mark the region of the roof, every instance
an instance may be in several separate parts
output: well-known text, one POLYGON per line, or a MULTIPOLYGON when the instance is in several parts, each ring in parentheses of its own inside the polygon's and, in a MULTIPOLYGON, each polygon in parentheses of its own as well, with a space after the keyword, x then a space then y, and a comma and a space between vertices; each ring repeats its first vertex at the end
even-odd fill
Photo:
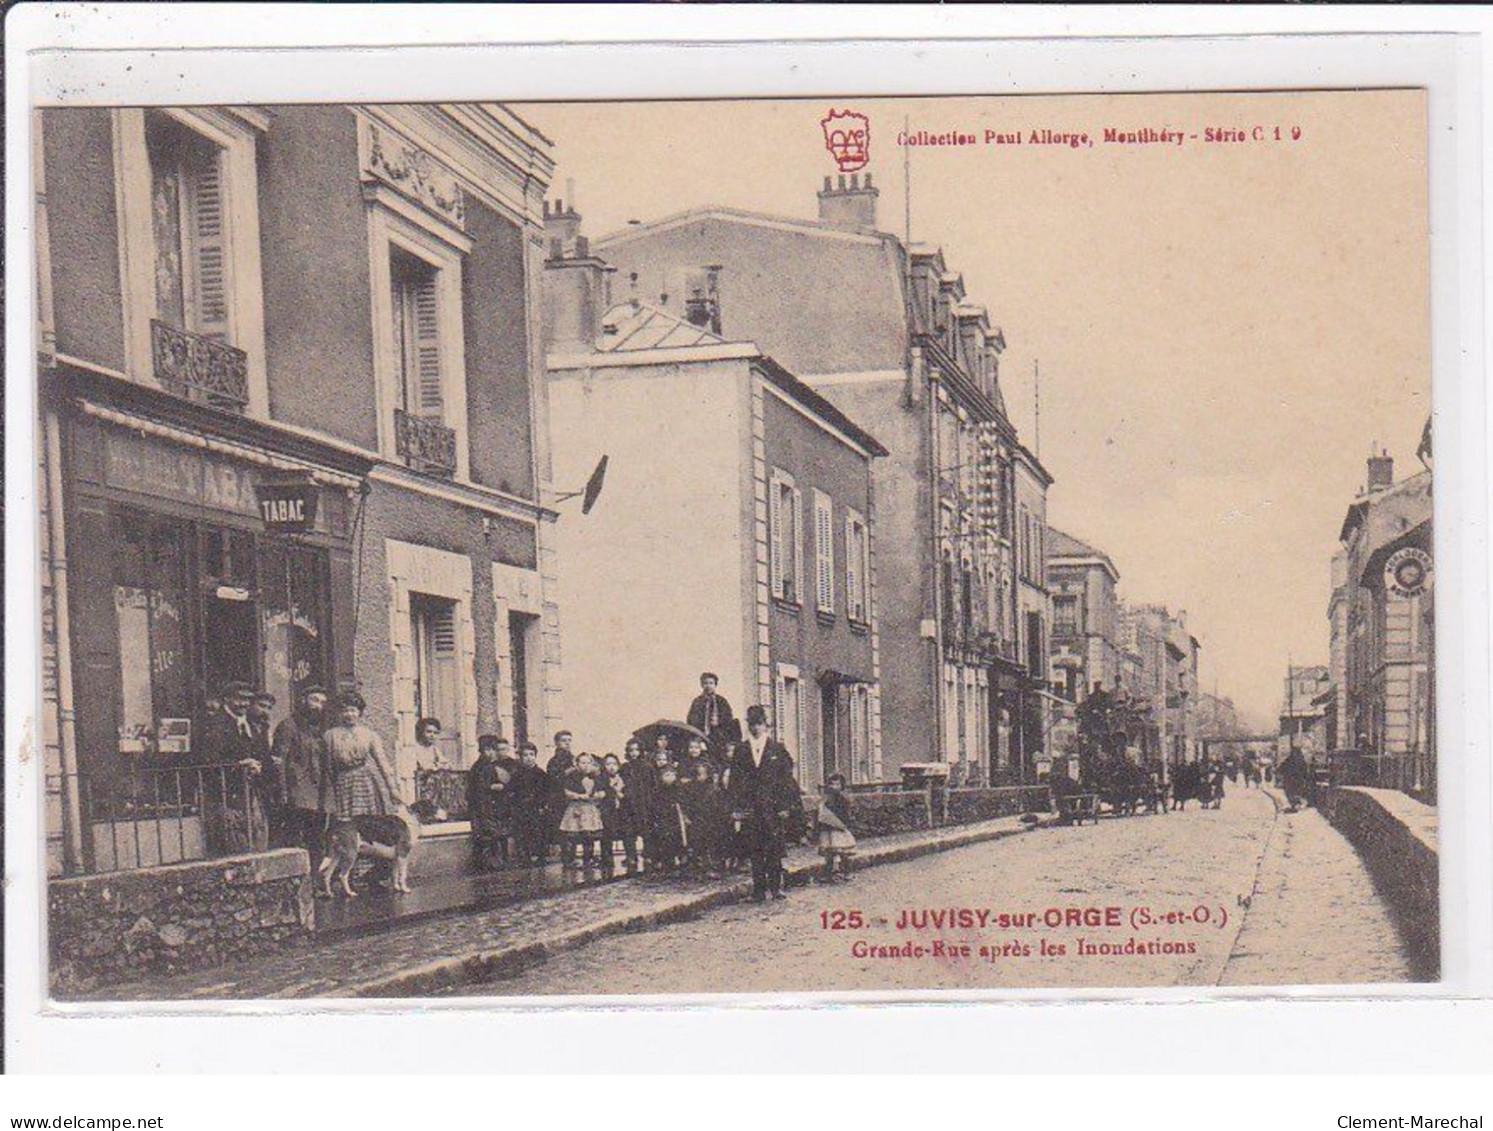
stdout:
POLYGON ((896 236, 874 229, 835 224, 819 220, 765 213, 724 206, 710 205, 682 211, 655 220, 632 224, 592 241, 592 247, 612 247, 637 237, 702 219, 710 218, 777 228, 785 228, 837 239, 847 239, 859 242, 878 243, 885 241, 899 242, 896 236))
POLYGON ((1360 498, 1349 507, 1339 534, 1340 541, 1346 542, 1355 528, 1368 524, 1365 544, 1370 553, 1376 547, 1402 535, 1408 530, 1432 518, 1431 472, 1423 471, 1391 486, 1360 498))
MULTIPOLYGON (((873 456, 887 456, 887 448, 833 404, 753 344, 731 341, 669 312, 635 300, 611 306, 601 318, 602 330, 595 353, 616 359, 618 365, 676 361, 680 363, 731 358, 746 358, 765 379, 830 427, 873 456), (636 361, 622 361, 636 354, 636 361)), ((566 364, 582 362, 581 358, 564 358, 566 364)))
POLYGON ((1046 558, 1050 562, 1056 559, 1084 559, 1096 561, 1107 568, 1114 580, 1119 580, 1119 573, 1112 560, 1106 553, 1052 526, 1047 527, 1047 549, 1046 558))
POLYGON ((647 350, 725 344, 726 340, 707 329, 658 308, 636 301, 614 304, 601 319, 602 332, 595 346, 601 352, 637 352, 647 350))

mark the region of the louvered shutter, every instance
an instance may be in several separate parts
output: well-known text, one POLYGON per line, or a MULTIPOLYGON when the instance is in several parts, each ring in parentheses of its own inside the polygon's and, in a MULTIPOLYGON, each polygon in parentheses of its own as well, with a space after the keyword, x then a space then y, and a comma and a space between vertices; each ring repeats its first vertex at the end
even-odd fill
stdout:
POLYGON ((834 612, 834 565, 832 503, 829 497, 817 491, 814 494, 815 526, 815 550, 816 600, 818 611, 834 612))
POLYGON ((802 603, 804 590, 804 564, 803 560, 804 528, 802 493, 798 488, 794 487, 789 494, 792 508, 792 560, 793 600, 802 603))
POLYGON ((770 577, 771 592, 774 597, 784 597, 784 580, 786 573, 784 566, 784 527, 783 502, 784 486, 775 475, 771 482, 769 494, 769 539, 770 577))
POLYGON ((413 292, 414 309, 415 357, 418 411, 423 416, 438 418, 443 417, 443 392, 439 332, 437 288, 437 272, 432 271, 420 279, 413 292))
POLYGON ((852 515, 847 514, 845 521, 846 577, 845 585, 846 599, 846 611, 848 618, 856 620, 865 620, 859 588, 859 560, 860 552, 856 521, 852 515))
POLYGON ((192 177, 191 216, 194 263, 194 296, 196 331, 215 340, 227 342, 229 335, 229 327, 222 157, 216 153, 195 170, 192 177))

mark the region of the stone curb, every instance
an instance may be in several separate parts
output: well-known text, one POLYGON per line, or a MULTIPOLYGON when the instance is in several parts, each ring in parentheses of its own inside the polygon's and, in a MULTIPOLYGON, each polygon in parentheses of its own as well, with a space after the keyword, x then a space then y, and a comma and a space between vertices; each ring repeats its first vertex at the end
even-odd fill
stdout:
MULTIPOLYGON (((425 996, 458 987, 513 976, 534 965, 607 936, 659 927, 691 918, 710 910, 746 899, 751 895, 750 879, 739 879, 705 891, 682 894, 665 906, 624 912, 529 942, 438 959, 417 968, 341 987, 332 997, 388 998, 425 996)), ((1050 817, 1028 826, 1007 824, 1012 818, 999 818, 1000 828, 973 826, 966 830, 895 845, 877 846, 868 841, 851 863, 854 870, 908 861, 919 857, 1016 836, 1054 823, 1050 817)), ((816 857, 785 861, 785 873, 789 879, 806 879, 822 866, 816 857)))

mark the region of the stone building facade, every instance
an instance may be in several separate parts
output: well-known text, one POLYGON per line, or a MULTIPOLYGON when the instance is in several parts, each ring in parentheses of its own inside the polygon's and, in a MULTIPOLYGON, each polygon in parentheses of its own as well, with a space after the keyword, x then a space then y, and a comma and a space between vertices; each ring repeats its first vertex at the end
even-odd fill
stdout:
POLYGON ((466 765, 481 730, 546 736, 561 719, 560 642, 538 297, 549 143, 502 106, 309 106, 55 109, 39 112, 36 166, 45 543, 44 577, 49 858, 52 872, 102 871, 184 861, 209 851, 192 815, 191 768, 202 761, 204 723, 223 684, 241 680, 274 693, 282 716, 306 685, 360 689, 412 801, 417 767, 466 765), (414 746, 414 720, 439 715, 445 735, 433 751, 414 746))

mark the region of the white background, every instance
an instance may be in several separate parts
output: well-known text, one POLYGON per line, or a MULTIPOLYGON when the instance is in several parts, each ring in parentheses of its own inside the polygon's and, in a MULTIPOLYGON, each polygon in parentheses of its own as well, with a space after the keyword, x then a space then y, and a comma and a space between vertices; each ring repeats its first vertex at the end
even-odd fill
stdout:
MULTIPOLYGON (((1404 9, 896 9, 343 7, 29 5, 7 17, 7 317, 6 952, 7 1068, 32 1070, 349 1071, 845 1070, 850 1071, 1483 1071, 1493 1062, 1493 883, 1488 746, 1487 402, 1482 387, 1483 104, 1477 76, 1489 47, 1481 40, 1303 38, 1289 41, 1060 42, 1029 37, 1481 29, 1481 12, 1404 9), (37 709, 31 264, 26 99, 171 102, 548 98, 1254 88, 1426 84, 1432 98, 1433 352, 1437 422, 1438 637, 1443 781, 1452 783, 1441 807, 1447 988, 1483 1000, 1210 1001, 1193 989, 1134 1001, 763 1008, 469 1010, 407 1003, 375 1015, 319 1003, 235 1008, 230 1016, 128 1010, 109 1016, 41 1016, 41 899, 36 762, 26 761, 37 709), (432 47, 413 55, 374 50, 197 55, 172 50, 126 56, 119 48, 159 45, 458 44, 507 40, 551 45, 512 51, 432 47), (1024 41, 614 48, 557 42, 850 37, 1022 37, 1024 41), (99 56, 27 57, 28 48, 113 46, 99 56)), ((1158 1090, 1132 1110, 1148 1122, 1174 1114, 1231 1127, 1280 1094, 1225 1085, 1190 1100, 1158 1090)), ((454 1117, 434 1087, 386 1082, 333 1089, 343 1114, 379 1102, 388 1121, 454 1117)), ((1104 1091, 1056 1084, 968 1095, 989 1122, 1103 1101, 1104 1091)), ((202 1092, 171 1089, 173 1101, 211 1100, 234 1127, 282 1093, 232 1083, 202 1092)), ((1381 1081, 1356 1083, 1290 1126, 1335 1126, 1336 1114, 1397 1114, 1373 1096, 1381 1081)), ((86 1107, 55 1102, 85 1094, 52 1087, 40 1108, 9 1093, 0 1115, 130 1114, 91 1088, 86 1107)), ((1438 1085, 1437 1101, 1402 1108, 1436 1114, 1475 1114, 1438 1085)), ((551 1118, 567 1110, 569 1089, 553 1089, 551 1118)), ((897 1093, 916 1102, 918 1086, 897 1093)))

